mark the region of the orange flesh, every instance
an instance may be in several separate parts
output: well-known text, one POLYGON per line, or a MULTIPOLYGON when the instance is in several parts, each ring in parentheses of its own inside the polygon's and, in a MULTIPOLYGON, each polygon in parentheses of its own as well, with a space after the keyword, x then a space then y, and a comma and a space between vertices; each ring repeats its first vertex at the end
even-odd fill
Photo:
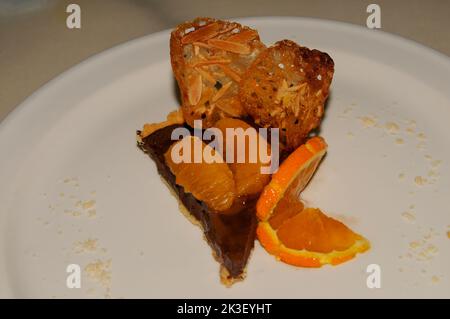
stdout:
POLYGON ((304 209, 304 204, 292 195, 288 195, 283 197, 278 203, 269 219, 269 222, 273 229, 277 230, 284 222, 300 212, 304 209))
POLYGON ((264 189, 257 203, 257 215, 260 221, 257 228, 257 235, 260 242, 267 252, 275 256, 280 260, 288 264, 301 267, 320 267, 326 264, 336 265, 352 259, 358 253, 362 253, 370 248, 370 243, 360 235, 355 233, 342 223, 323 214, 319 209, 311 208, 305 208, 299 197, 313 175, 325 153, 327 146, 324 140, 319 137, 314 137, 298 148, 283 162, 278 171, 272 177, 271 181, 264 189))
POLYGON ((291 183, 288 188, 285 192, 283 196, 276 205, 269 219, 269 222, 274 229, 278 229, 282 223, 300 212, 304 209, 304 205, 299 199, 299 193, 304 189, 314 173, 319 163, 321 158, 317 158, 316 160, 311 161, 308 166, 299 173, 291 183))
POLYGON ((334 250, 341 251, 345 250, 353 245, 358 236, 342 223, 325 215, 318 209, 307 208, 283 223, 277 232, 279 240, 287 247, 292 249, 326 253, 332 252, 334 250))

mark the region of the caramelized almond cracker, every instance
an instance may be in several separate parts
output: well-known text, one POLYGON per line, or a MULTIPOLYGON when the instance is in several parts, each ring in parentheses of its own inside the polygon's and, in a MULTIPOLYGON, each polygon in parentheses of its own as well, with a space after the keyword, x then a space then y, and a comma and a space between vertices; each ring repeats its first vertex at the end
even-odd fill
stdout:
POLYGON ((283 40, 262 52, 242 76, 242 80, 239 87, 239 96, 242 105, 250 116, 263 127, 271 127, 280 128, 280 135, 281 143, 286 145, 287 151, 295 149, 305 141, 312 130, 319 126, 324 112, 324 105, 329 93, 329 89, 334 72, 334 63, 328 54, 300 46, 294 42, 287 40, 283 40))
POLYGON ((218 120, 225 117, 235 116, 239 117, 247 115, 245 110, 241 105, 238 95, 241 76, 265 47, 259 38, 257 31, 237 23, 207 18, 198 18, 192 21, 181 24, 171 33, 170 50, 172 68, 180 90, 183 114, 187 124, 192 126, 194 120, 201 120, 204 128, 211 127, 218 120), (226 89, 226 95, 223 90, 217 95, 218 91, 222 88, 223 84, 232 82, 226 89), (198 74, 202 79, 202 86, 199 85, 198 74), (215 103, 210 99, 215 95, 215 103))

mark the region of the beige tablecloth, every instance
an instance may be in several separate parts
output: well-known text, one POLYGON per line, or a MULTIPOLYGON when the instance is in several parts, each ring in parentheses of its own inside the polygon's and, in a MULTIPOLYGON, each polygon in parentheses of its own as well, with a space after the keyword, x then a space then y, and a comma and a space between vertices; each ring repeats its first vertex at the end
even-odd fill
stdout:
MULTIPOLYGON (((0 120, 37 89, 60 73, 90 56, 120 43, 161 30, 172 27, 180 22, 198 16, 213 16, 219 18, 253 16, 304 16, 343 21, 365 26, 367 15, 366 11, 367 5, 375 1, 355 0, 219 0, 167 0, 163 1, 146 0, 0 0, 0 120), (82 28, 78 30, 67 30, 65 22, 67 15, 65 9, 69 3, 78 3, 81 7, 82 28)), ((382 30, 406 37, 450 55, 450 0, 385 0, 376 2, 381 6, 382 30)))

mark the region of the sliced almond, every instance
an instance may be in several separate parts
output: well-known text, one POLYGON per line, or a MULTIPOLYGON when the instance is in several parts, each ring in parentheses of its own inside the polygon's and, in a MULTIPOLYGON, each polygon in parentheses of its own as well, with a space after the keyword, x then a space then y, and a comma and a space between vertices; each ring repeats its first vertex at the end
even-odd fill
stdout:
POLYGON ((201 42, 193 42, 193 46, 194 45, 198 47, 208 48, 209 50, 210 46, 208 44, 201 42))
POLYGON ((203 84, 202 83, 202 76, 198 73, 195 75, 191 76, 190 80, 188 80, 188 95, 189 103, 192 105, 197 105, 201 97, 203 84))
POLYGON ((218 64, 216 65, 224 64, 228 64, 232 62, 228 59, 212 59, 208 60, 206 59, 201 61, 196 62, 191 66, 194 67, 194 68, 209 65, 213 65, 218 64))
POLYGON ((296 117, 298 118, 300 111, 300 94, 297 94, 295 98, 295 102, 293 104, 295 118, 296 117))
POLYGON ((202 95, 200 100, 197 104, 197 106, 200 106, 202 107, 198 108, 200 107, 196 107, 195 113, 202 113, 198 111, 200 110, 199 109, 204 107, 205 108, 206 112, 211 106, 211 100, 213 95, 215 95, 216 91, 214 88, 206 86, 204 86, 202 90, 202 95), (210 103, 209 107, 205 107, 205 106, 208 101, 210 102, 210 103))
POLYGON ((226 39, 228 41, 244 43, 246 43, 256 38, 257 37, 257 33, 255 30, 247 29, 249 30, 244 30, 240 32, 233 35, 226 39))
POLYGON ((220 27, 218 23, 214 22, 198 29, 187 34, 181 39, 181 43, 183 44, 194 43, 192 42, 203 41, 212 38, 218 34, 220 27))
POLYGON ((228 99, 225 101, 219 101, 218 103, 212 104, 222 111, 227 114, 233 117, 238 117, 242 116, 242 110, 239 109, 241 108, 236 108, 236 106, 233 106, 232 100, 228 99))
POLYGON ((277 107, 277 108, 270 111, 270 115, 273 116, 277 116, 275 115, 281 114, 282 110, 280 107, 277 107))
POLYGON ((292 92, 293 92, 297 91, 301 89, 307 85, 307 83, 301 83, 303 84, 296 85, 288 88, 287 91, 292 92))
POLYGON ((280 102, 284 96, 285 96, 288 91, 288 87, 287 82, 284 78, 279 88, 278 89, 277 94, 275 100, 275 102, 280 102))
POLYGON ((231 82, 228 82, 221 87, 213 97, 212 100, 213 103, 218 101, 227 91, 229 89, 233 82, 229 81, 231 82))
POLYGON ((225 40, 213 39, 209 39, 208 43, 211 47, 223 50, 234 53, 247 55, 251 53, 251 50, 249 46, 238 42, 234 42, 225 40))
POLYGON ((226 75, 234 81, 239 83, 241 81, 241 77, 234 71, 229 67, 226 65, 219 65, 219 66, 223 71, 225 74, 226 75))
POLYGON ((233 23, 230 24, 230 25, 222 30, 219 31, 218 34, 223 34, 233 30, 234 29, 238 26, 237 24, 233 23))
POLYGON ((200 67, 198 67, 194 69, 199 72, 202 75, 203 79, 204 79, 214 85, 216 83, 216 79, 208 72, 204 70, 200 67))

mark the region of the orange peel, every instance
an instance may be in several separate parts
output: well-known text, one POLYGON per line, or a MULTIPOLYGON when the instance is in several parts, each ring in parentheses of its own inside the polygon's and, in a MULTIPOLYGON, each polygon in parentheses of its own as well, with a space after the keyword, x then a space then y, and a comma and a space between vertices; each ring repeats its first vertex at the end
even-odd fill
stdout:
POLYGON ((305 208, 298 198, 299 193, 304 189, 313 175, 327 150, 327 143, 320 137, 313 137, 293 152, 282 164, 272 178, 270 182, 264 189, 257 203, 256 209, 259 221, 257 229, 257 237, 261 244, 269 254, 274 255, 278 260, 291 265, 302 267, 320 267, 326 264, 337 265, 355 257, 357 253, 363 253, 371 247, 369 241, 360 235, 354 232, 342 223, 323 214, 319 209, 305 208), (295 209, 299 208, 299 212, 286 212, 290 204, 295 209))

